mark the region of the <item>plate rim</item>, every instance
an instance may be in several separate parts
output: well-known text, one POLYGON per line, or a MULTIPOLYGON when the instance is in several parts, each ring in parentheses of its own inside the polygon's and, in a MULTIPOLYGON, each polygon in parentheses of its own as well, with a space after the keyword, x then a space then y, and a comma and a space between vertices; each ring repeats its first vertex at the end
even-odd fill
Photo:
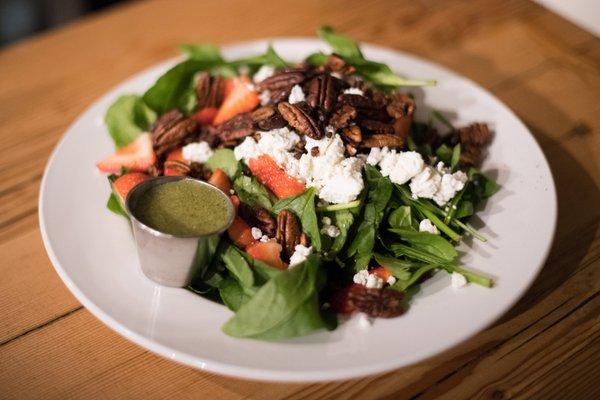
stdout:
MULTIPOLYGON (((506 112, 525 130, 542 157, 543 167, 548 171, 549 198, 548 211, 552 220, 549 239, 541 255, 539 264, 533 269, 530 281, 507 304, 500 312, 477 326, 471 333, 448 344, 444 349, 411 358, 406 362, 397 363, 391 362, 367 365, 323 371, 300 372, 294 371, 276 371, 263 368, 248 367, 206 359, 173 349, 128 328, 117 321, 88 298, 77 286, 64 269, 55 253, 46 229, 44 195, 47 190, 48 174, 59 151, 63 146, 72 128, 82 120, 88 111, 108 96, 117 93, 120 88, 139 76, 146 74, 155 69, 163 69, 184 58, 180 56, 175 56, 152 65, 127 77, 103 93, 84 109, 65 130, 54 147, 46 163, 38 194, 38 219, 44 247, 55 270, 67 288, 90 313, 115 332, 147 350, 181 364, 208 372, 216 373, 235 378, 276 382, 323 382, 357 378, 381 373, 416 364, 448 351, 465 342, 489 327, 516 304, 531 287, 546 262, 555 239, 557 223, 557 193, 554 177, 546 156, 536 138, 525 124, 502 100, 485 88, 469 78, 442 65, 408 52, 389 47, 364 42, 360 42, 361 49, 392 53, 426 64, 454 77, 457 77, 488 95, 499 108, 506 112)), ((275 46, 297 41, 310 42, 314 45, 323 45, 322 41, 313 37, 286 36, 227 43, 218 47, 223 50, 271 44, 275 46)))

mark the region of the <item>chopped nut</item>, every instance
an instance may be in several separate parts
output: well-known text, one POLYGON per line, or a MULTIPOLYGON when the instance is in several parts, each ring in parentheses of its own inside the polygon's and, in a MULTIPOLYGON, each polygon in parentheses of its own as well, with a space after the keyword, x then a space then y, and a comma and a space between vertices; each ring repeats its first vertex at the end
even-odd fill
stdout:
POLYGON ((349 141, 353 143, 360 143, 362 140, 362 135, 360 127, 356 125, 355 125, 344 128, 342 131, 343 136, 349 141))
POLYGON ((357 110, 353 107, 349 105, 344 105, 334 112, 329 120, 329 124, 335 129, 341 129, 348 126, 352 120, 354 120, 357 116, 357 110))
POLYGON ((359 122, 360 126, 374 133, 381 134, 394 134, 394 129, 393 125, 384 123, 384 122, 373 120, 366 119, 359 122))
POLYGON ((477 146, 483 146, 489 143, 491 140, 492 135, 486 123, 474 123, 465 127, 457 129, 459 139, 461 144, 471 144, 477 146))
POLYGON ((393 289, 369 289, 363 286, 357 286, 348 292, 348 300, 351 305, 359 311, 363 312, 372 317, 389 318, 395 317, 401 315, 404 311, 402 304, 403 294, 393 289))
POLYGON ((358 145, 363 148, 384 147, 395 148, 399 148, 403 147, 404 143, 403 139, 401 137, 391 134, 375 134, 364 138, 362 142, 358 145))

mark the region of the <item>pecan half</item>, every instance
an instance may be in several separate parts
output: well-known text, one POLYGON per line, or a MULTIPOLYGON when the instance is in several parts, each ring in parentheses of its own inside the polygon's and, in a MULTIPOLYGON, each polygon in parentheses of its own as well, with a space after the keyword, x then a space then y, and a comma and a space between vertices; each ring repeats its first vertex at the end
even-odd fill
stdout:
POLYGON ((400 137, 393 134, 375 134, 364 138, 360 144, 360 148, 384 147, 395 148, 401 148, 404 144, 404 140, 400 137))
POLYGON ((324 136, 324 132, 322 128, 311 116, 309 112, 305 108, 306 103, 301 103, 291 104, 287 102, 282 102, 278 104, 278 109, 281 114, 288 124, 298 132, 306 135, 313 139, 320 139, 324 136))
POLYGON ((474 123, 472 124, 458 129, 457 133, 461 144, 471 144, 477 146, 483 146, 489 143, 491 140, 492 135, 486 123, 474 123))
POLYGON ((264 208, 257 206, 251 206, 244 203, 240 203, 238 211, 242 219, 243 219, 252 226, 257 227, 267 236, 272 237, 275 235, 277 227, 277 223, 274 217, 264 208))
POLYGON ((395 131, 393 125, 389 124, 380 121, 367 119, 359 122, 360 126, 374 133, 381 134, 393 134, 395 131))
POLYGON ((283 128, 287 123, 276 108, 273 106, 266 106, 258 109, 252 112, 251 116, 255 126, 259 129, 265 131, 270 131, 268 130, 283 128))
POLYGON ((301 242, 301 237, 302 233, 300 229, 300 225, 298 219, 295 214, 288 210, 282 210, 277 217, 277 224, 276 239, 278 243, 282 245, 284 254, 287 260, 291 257, 295 250, 295 246, 301 242))
POLYGON ((267 78, 262 81, 257 85, 259 90, 268 90, 272 92, 276 91, 285 90, 290 90, 294 85, 302 83, 305 80, 306 76, 304 72, 296 69, 291 69, 287 70, 284 70, 271 76, 267 78))
POLYGON ((404 311, 402 304, 403 294, 393 289, 369 289, 363 286, 358 286, 349 291, 348 298, 349 304, 359 311, 363 312, 372 317, 389 318, 395 317, 401 315, 404 311))
POLYGON ((356 108, 365 109, 377 109, 381 107, 370 97, 356 94, 344 93, 346 94, 342 94, 338 97, 338 101, 343 104, 347 104, 356 108))
POLYGON ((334 53, 327 57, 327 59, 325 63, 325 67, 331 71, 339 73, 344 75, 348 75, 352 74, 356 72, 356 68, 347 64, 345 60, 340 56, 334 53))
POLYGON ((186 162, 178 160, 166 160, 163 165, 164 170, 168 169, 175 173, 172 175, 179 175, 184 176, 189 174, 190 170, 190 166, 186 162))
POLYGON ((223 87, 224 79, 220 76, 210 76, 210 74, 206 72, 201 72, 198 76, 196 87, 197 104, 199 109, 207 107, 219 107, 223 98, 223 87))
POLYGON ((225 122, 217 127, 216 134, 222 142, 232 141, 242 139, 250 135, 254 132, 253 121, 251 116, 248 112, 243 114, 240 114, 225 122))
POLYGON ((464 166, 478 166, 481 162, 482 156, 482 152, 481 148, 476 146, 470 145, 466 145, 461 148, 460 160, 460 164, 464 166))
POLYGON ((172 110, 161 116, 152 126, 152 134, 153 144, 156 152, 159 157, 174 148, 178 146, 188 137, 192 135, 196 132, 198 125, 196 121, 186 117, 179 110, 172 110))
POLYGON ((387 105, 386 110, 389 115, 394 118, 401 118, 409 116, 412 117, 414 113, 415 109, 415 104, 413 99, 407 95, 403 94, 396 94, 392 99, 392 101, 387 105))
POLYGON ((327 74, 321 74, 312 78, 308 85, 308 90, 307 101, 310 106, 314 108, 317 107, 321 107, 326 112, 328 112, 332 109, 337 97, 337 86, 334 80, 337 79, 327 74))
POLYGON ((348 126, 352 120, 354 120, 357 116, 357 110, 353 107, 349 105, 344 105, 334 112, 329 119, 329 123, 333 128, 337 129, 341 129, 348 126))

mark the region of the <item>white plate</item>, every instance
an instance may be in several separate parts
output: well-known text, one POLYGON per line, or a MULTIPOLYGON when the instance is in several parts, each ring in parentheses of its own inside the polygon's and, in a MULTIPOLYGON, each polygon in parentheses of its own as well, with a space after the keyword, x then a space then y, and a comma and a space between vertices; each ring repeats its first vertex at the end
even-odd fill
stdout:
MULTIPOLYGON (((451 120, 457 124, 479 121, 488 121, 496 133, 483 169, 496 177, 502 189, 478 216, 486 224, 480 231, 490 239, 488 243, 462 244, 464 265, 486 273, 495 278, 496 287, 487 289, 472 285, 460 290, 451 289, 448 275, 440 273, 425 283, 406 315, 391 320, 377 320, 371 328, 363 329, 353 319, 333 332, 322 332, 277 344, 232 338, 221 333, 221 326, 232 314, 227 309, 185 290, 156 286, 141 273, 128 223, 104 208, 110 191, 106 179, 95 170, 94 162, 113 151, 113 144, 101 121, 106 109, 120 94, 143 93, 175 60, 161 64, 128 80, 97 101, 70 127, 50 158, 41 187, 39 210, 41 230, 47 251, 59 275, 78 300, 109 327, 145 348, 173 360, 204 370, 242 378, 284 381, 318 381, 357 377, 382 372, 417 362, 458 344, 486 327, 513 305, 529 286, 541 268, 550 248, 556 221, 555 189, 548 165, 539 147, 523 123, 503 104, 479 86, 441 67, 406 54, 375 46, 363 45, 365 56, 388 63, 398 73, 413 77, 436 78, 440 84, 418 92, 420 104, 452 114, 451 120)), ((279 39, 274 41, 275 48, 285 59, 298 60, 315 50, 328 50, 320 41, 308 39, 279 39)), ((228 57, 248 56, 264 52, 266 40, 225 47, 224 54, 228 57)))

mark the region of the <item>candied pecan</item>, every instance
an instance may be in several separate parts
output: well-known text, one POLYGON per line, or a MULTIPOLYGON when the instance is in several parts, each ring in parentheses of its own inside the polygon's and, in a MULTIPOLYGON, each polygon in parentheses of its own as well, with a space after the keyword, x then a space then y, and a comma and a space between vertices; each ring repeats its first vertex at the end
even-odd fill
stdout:
POLYGON ((352 66, 347 64, 345 60, 340 56, 334 53, 328 56, 324 66, 331 71, 339 73, 345 75, 350 75, 356 72, 356 68, 352 66))
POLYGON ((344 93, 339 96, 338 99, 339 102, 352 106, 356 108, 365 109, 376 109, 381 107, 370 97, 356 94, 344 93))
POLYGON ((353 143, 360 143, 362 140, 362 135, 360 127, 356 125, 355 125, 343 128, 342 133, 343 137, 347 139, 349 141, 353 143))
POLYGON ((481 146, 485 145, 491 141, 491 137, 492 135, 486 123, 474 123, 472 124, 458 129, 457 131, 459 139, 461 144, 471 144, 477 146, 481 146))
POLYGON ((336 78, 332 77, 328 74, 322 74, 316 76, 309 81, 308 88, 307 101, 310 106, 314 108, 318 107, 322 108, 325 112, 329 112, 333 108, 337 95, 336 78))
POLYGON ((285 89, 273 90, 269 91, 269 100, 268 104, 276 104, 287 99, 288 99, 289 96, 291 91, 291 87, 285 89))
POLYGON ((195 141, 206 141, 211 148, 217 147, 219 142, 218 129, 211 125, 200 125, 199 132, 197 136, 195 141))
POLYGON ((341 129, 348 126, 351 121, 357 117, 357 110, 353 107, 349 105, 344 105, 334 112, 331 116, 329 120, 329 124, 335 129, 341 129))
POLYGON ((186 162, 178 160, 166 160, 163 165, 164 169, 168 169, 174 172, 178 172, 177 173, 173 175, 180 175, 182 176, 187 175, 190 171, 190 166, 186 162))
POLYGON ((380 121, 366 119, 359 122, 360 126, 374 133, 381 134, 394 134, 394 126, 380 121))
POLYGON ((174 148, 180 145, 187 137, 192 135, 196 132, 198 125, 196 121, 186 117, 179 110, 172 110, 160 117, 152 126, 152 134, 153 144, 156 152, 159 157, 174 148))
POLYGON ((278 109, 281 114, 288 124, 298 132, 306 135, 313 139, 320 139, 324 136, 324 132, 322 128, 311 116, 307 109, 305 108, 306 103, 302 102, 302 103, 291 104, 287 102, 282 102, 278 104, 278 109))
POLYGON ((264 208, 257 206, 251 206, 244 203, 239 204, 238 211, 242 219, 252 226, 260 229, 262 233, 270 237, 275 235, 277 227, 277 223, 274 217, 264 208))
POLYGON ((393 134, 374 134, 364 138, 362 142, 360 143, 360 147, 365 148, 380 147, 399 148, 403 146, 404 142, 402 138, 393 134))
POLYGON ((318 156, 320 152, 319 147, 312 147, 310 150, 310 152, 311 156, 316 157, 318 156))
POLYGON ((162 174, 162 170, 156 165, 152 165, 147 171, 150 176, 155 177, 156 177, 162 174))
POLYGON ((302 233, 300 229, 300 225, 298 219, 294 213, 288 210, 282 210, 277 217, 277 222, 276 239, 278 243, 282 245, 284 254, 287 260, 291 257, 295 250, 295 246, 300 243, 302 233))
POLYGON ((348 292, 348 300, 351 306, 357 310, 363 312, 372 317, 389 318, 395 317, 401 315, 404 311, 402 304, 403 294, 393 289, 370 289, 363 286, 358 286, 348 292))
POLYGON ((207 107, 219 107, 223 98, 223 87, 224 79, 220 76, 210 76, 210 74, 206 72, 201 72, 198 76, 196 87, 197 106, 200 109, 207 107))
POLYGON ((303 231, 300 236, 300 244, 306 247, 308 247, 310 244, 310 239, 303 231))
POLYGON ((255 127, 261 130, 270 131, 268 130, 283 128, 287 123, 276 108, 273 106, 266 106, 258 109, 251 114, 255 127))
POLYGON ((467 146, 462 146, 461 150, 460 159, 460 164, 464 166, 477 166, 481 163, 482 153, 481 148, 476 146, 470 145, 465 145, 467 146))
POLYGON ((305 72, 300 70, 294 69, 289 69, 287 70, 283 70, 267 78, 260 82, 257 86, 261 91, 268 90, 272 92, 276 91, 285 90, 290 90, 294 85, 302 83, 306 77, 305 72))
POLYGON ((223 142, 242 139, 250 135, 254 132, 253 121, 249 113, 243 113, 245 114, 240 114, 225 122, 217 127, 216 133, 220 140, 223 142))
POLYGON ((415 104, 413 99, 407 95, 399 93, 392 97, 391 102, 387 105, 386 110, 389 115, 394 118, 412 117, 414 113, 415 109, 415 104))
POLYGON ((204 164, 196 162, 192 162, 189 167, 189 171, 188 171, 187 175, 194 178, 199 179, 206 181, 208 181, 213 173, 208 168, 204 166, 204 164))
POLYGON ((296 159, 300 159, 303 153, 304 154, 305 152, 305 144, 306 144, 304 140, 301 140, 295 145, 292 151, 296 159))

